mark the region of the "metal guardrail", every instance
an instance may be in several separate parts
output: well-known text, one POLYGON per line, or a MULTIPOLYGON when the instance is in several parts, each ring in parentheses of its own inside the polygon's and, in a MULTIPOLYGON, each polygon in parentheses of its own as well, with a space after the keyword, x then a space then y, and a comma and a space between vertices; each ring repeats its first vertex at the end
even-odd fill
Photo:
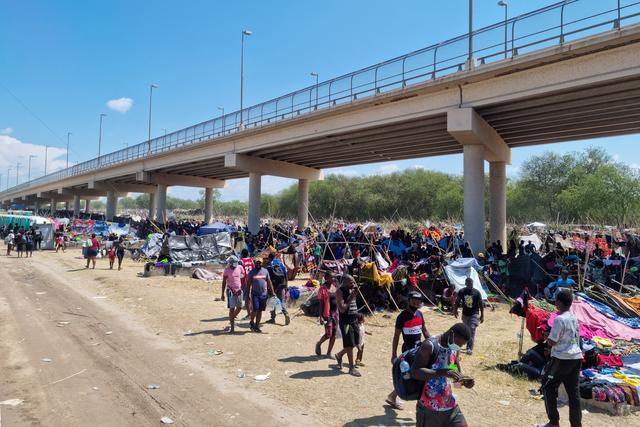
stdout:
MULTIPOLYGON (((10 188, 0 194, 11 192, 87 173, 103 167, 108 167, 157 154, 181 147, 218 138, 252 128, 256 128, 335 106, 346 104, 392 90, 454 74, 464 69, 468 58, 467 46, 469 34, 464 35, 334 78, 244 109, 173 132, 72 166, 10 188)), ((472 33, 475 46, 480 46, 472 52, 479 68, 483 65, 588 36, 640 22, 640 1, 598 0, 596 10, 588 10, 584 0, 566 0, 477 30, 472 33), (544 28, 535 24, 539 20, 555 23, 544 28)))

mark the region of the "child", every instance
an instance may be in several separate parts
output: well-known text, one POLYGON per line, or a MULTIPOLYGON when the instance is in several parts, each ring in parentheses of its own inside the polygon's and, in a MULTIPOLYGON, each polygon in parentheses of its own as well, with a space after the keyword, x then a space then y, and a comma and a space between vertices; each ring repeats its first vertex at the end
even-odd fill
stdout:
POLYGON ((364 319, 364 314, 358 312, 357 317, 359 332, 359 342, 357 346, 356 365, 358 367, 363 367, 365 366, 362 362, 364 347, 364 342, 365 330, 364 323, 365 317, 364 319))
POLYGON ((108 254, 109 262, 110 269, 113 269, 114 264, 116 256, 116 249, 113 245, 109 250, 108 254))

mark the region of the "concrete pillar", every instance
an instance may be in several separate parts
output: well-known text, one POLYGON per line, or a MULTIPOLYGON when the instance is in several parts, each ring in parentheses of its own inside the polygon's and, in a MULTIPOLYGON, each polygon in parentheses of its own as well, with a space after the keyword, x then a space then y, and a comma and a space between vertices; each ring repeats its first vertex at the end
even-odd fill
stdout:
POLYGON ((484 146, 477 144, 469 144, 463 146, 464 168, 464 234, 465 240, 469 243, 474 255, 485 249, 484 234, 484 222, 485 222, 484 209, 484 146))
POLYGON ((80 196, 76 195, 74 195, 73 204, 73 211, 74 217, 79 217, 80 211, 80 196))
POLYGON ((156 220, 161 223, 166 223, 167 216, 166 207, 167 186, 163 184, 158 184, 156 192, 155 202, 156 204, 156 220))
POLYGON ((106 220, 108 221, 112 221, 114 216, 116 215, 116 211, 117 201, 118 199, 115 192, 113 191, 107 191, 106 208, 106 220))
POLYGON ((53 215, 57 209, 57 202, 55 198, 51 198, 50 205, 50 214, 53 215))
POLYGON ((501 243, 504 251, 507 248, 506 235, 506 162, 490 162, 490 178, 489 182, 490 202, 490 238, 491 242, 501 241, 501 243))
POLYGON ((303 230, 308 226, 309 206, 309 180, 305 179, 298 179, 298 229, 303 230))
POLYGON ((149 204, 148 211, 149 209, 149 214, 148 218, 153 221, 156 217, 156 208, 155 199, 156 201, 155 193, 149 193, 149 204))
POLYGON ((65 210, 68 211, 69 209, 69 202, 65 202, 65 210))
POLYGON ((87 199, 85 201, 85 213, 90 213, 91 209, 90 201, 91 200, 87 199))
POLYGON ((213 210, 213 198, 214 188, 205 188, 204 213, 204 221, 208 224, 212 222, 213 210))
POLYGON ((248 231, 255 234, 259 231, 260 225, 261 199, 261 174, 252 172, 249 175, 249 188, 248 219, 248 231))
POLYGON ((36 199, 34 203, 34 214, 36 214, 37 216, 39 209, 40 211, 40 204, 39 200, 36 199))

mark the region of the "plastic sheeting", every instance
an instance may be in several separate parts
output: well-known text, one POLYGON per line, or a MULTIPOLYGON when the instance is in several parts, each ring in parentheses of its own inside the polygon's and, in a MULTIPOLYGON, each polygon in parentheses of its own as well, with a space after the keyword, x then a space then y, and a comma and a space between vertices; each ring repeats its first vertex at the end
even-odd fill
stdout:
POLYGON ((147 243, 142 246, 141 250, 147 258, 151 258, 157 256, 160 252, 162 248, 163 240, 163 235, 159 233, 151 234, 151 237, 147 243))
POLYGON ((575 315, 579 322, 580 328, 580 335, 589 339, 594 336, 598 336, 609 339, 630 341, 634 339, 640 340, 640 330, 632 328, 614 320, 608 318, 604 315, 598 312, 594 307, 590 306, 587 302, 578 299, 573 301, 570 311, 575 315))
POLYGON ((481 284, 480 279, 475 267, 479 266, 474 258, 461 258, 445 266, 445 271, 450 282, 453 283, 457 291, 465 287, 465 282, 468 277, 472 278, 474 283, 474 288, 480 292, 483 300, 487 300, 487 295, 481 284))
POLYGON ((162 252, 164 254, 168 249, 168 254, 171 260, 175 262, 212 261, 224 262, 228 256, 233 255, 233 251, 230 233, 221 232, 202 236, 173 236, 168 238, 162 252))
POLYGON ((530 240, 532 242, 531 243, 535 245, 536 250, 539 251, 543 244, 543 242, 542 242, 537 234, 532 234, 528 235, 524 235, 519 237, 519 241, 524 241, 526 246, 530 240))

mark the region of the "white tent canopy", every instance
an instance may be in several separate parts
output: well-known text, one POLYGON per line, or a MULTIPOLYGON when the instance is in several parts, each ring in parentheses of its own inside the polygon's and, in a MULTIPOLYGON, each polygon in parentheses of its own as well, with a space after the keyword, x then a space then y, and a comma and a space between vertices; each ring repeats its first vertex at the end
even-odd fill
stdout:
POLYGON ((474 258, 460 258, 445 266, 445 272, 449 280, 455 287, 457 291, 465 287, 465 282, 468 277, 473 279, 474 286, 480 293, 483 300, 487 300, 487 295, 482 287, 476 267, 480 267, 474 258))

